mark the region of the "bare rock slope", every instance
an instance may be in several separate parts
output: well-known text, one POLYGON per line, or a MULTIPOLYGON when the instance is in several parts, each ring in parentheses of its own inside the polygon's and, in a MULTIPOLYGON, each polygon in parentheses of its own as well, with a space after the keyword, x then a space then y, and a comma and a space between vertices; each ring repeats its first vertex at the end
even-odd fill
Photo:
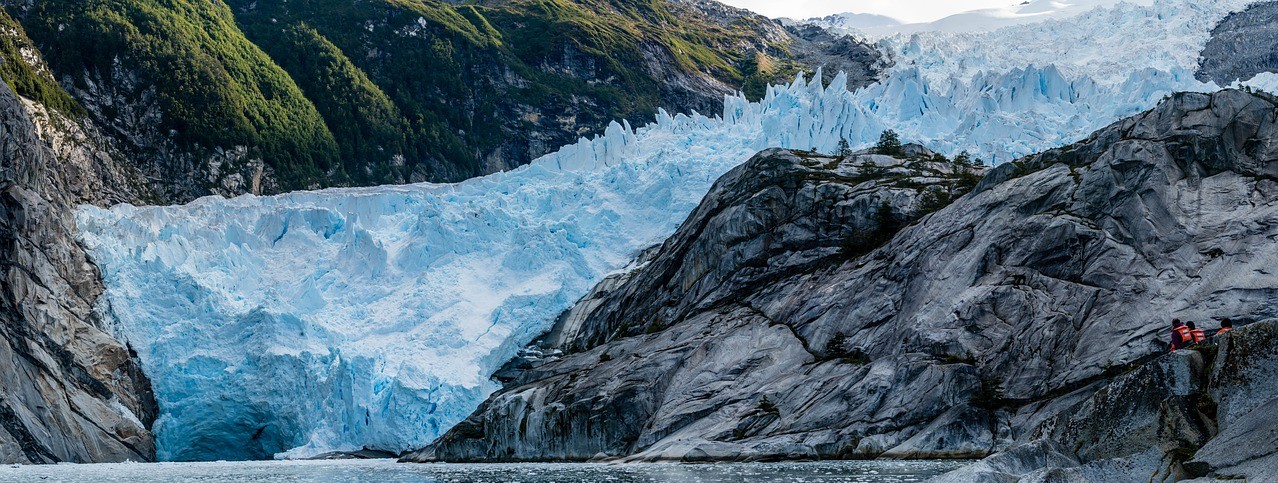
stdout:
POLYGON ((952 186, 952 174, 917 171, 879 179, 880 168, 857 161, 806 160, 791 152, 769 151, 724 177, 677 232, 629 272, 607 281, 565 316, 544 342, 498 375, 507 385, 464 423, 407 460, 488 461, 613 458, 693 460, 877 457, 980 457, 1036 440, 1075 442, 1060 458, 1174 470, 1214 433, 1215 419, 1199 409, 1207 362, 1191 354, 1161 357, 1169 318, 1203 321, 1226 316, 1245 323, 1277 316, 1278 273, 1272 271, 1278 238, 1278 106, 1269 98, 1230 89, 1217 94, 1177 94, 1153 110, 1107 127, 1081 142, 1003 165, 986 175, 974 191, 951 203, 935 194, 952 186), (1120 381, 1129 393, 1154 398, 1123 413, 1105 387, 1120 381), (1109 418, 1099 424, 1070 417, 1084 412, 1109 418), (1175 434, 1165 432, 1167 417, 1184 420, 1175 434), (898 231, 896 226, 939 208, 898 231))
POLYGON ((0 462, 40 463, 71 462, 144 461, 154 458, 154 446, 149 427, 157 411, 147 382, 129 349, 108 332, 94 306, 103 289, 98 272, 75 240, 72 207, 77 203, 100 201, 128 190, 101 186, 104 180, 119 179, 106 157, 96 157, 91 149, 69 145, 66 129, 48 131, 48 137, 64 156, 57 156, 39 135, 30 113, 44 113, 37 106, 25 105, 6 85, 0 84, 0 462))

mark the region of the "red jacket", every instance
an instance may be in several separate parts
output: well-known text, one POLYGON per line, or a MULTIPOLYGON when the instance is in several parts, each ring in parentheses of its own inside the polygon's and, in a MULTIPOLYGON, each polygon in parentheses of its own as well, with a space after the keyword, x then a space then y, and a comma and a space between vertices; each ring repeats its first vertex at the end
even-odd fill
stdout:
POLYGON ((1206 336, 1204 331, 1200 329, 1191 329, 1193 343, 1196 344, 1200 343, 1206 340, 1206 336))

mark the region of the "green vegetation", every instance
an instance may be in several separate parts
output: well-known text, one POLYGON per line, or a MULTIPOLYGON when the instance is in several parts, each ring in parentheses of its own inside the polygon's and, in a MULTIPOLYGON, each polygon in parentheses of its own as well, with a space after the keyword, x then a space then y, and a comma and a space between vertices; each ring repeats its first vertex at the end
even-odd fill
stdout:
MULTIPOLYGON (((983 161, 973 158, 965 151, 952 160, 940 154, 921 152, 906 158, 901 140, 894 131, 889 130, 884 132, 873 150, 877 154, 886 154, 904 162, 904 166, 884 167, 864 156, 856 165, 857 171, 849 180, 859 183, 871 182, 896 188, 916 190, 919 196, 918 206, 898 213, 887 198, 881 201, 870 223, 842 239, 839 254, 841 258, 852 259, 865 255, 884 245, 906 226, 948 206, 957 199, 971 192, 982 180, 983 161), (920 181, 927 178, 935 181, 920 181)), ((847 145, 841 142, 836 154, 850 154, 847 145)), ((830 353, 832 347, 827 347, 826 353, 830 353)))
MULTIPOLYGON (((57 78, 138 97, 153 92, 163 114, 160 128, 184 150, 197 152, 242 145, 272 168, 283 189, 336 185, 458 180, 517 165, 578 137, 597 133, 612 119, 645 119, 672 99, 671 77, 710 77, 761 96, 767 83, 793 75, 799 66, 788 59, 785 45, 768 45, 759 33, 758 20, 747 16, 727 23, 705 17, 691 5, 665 0, 521 0, 459 4, 442 0, 293 0, 286 2, 235 0, 47 0, 25 7, 8 7, 46 56, 57 78)), ((0 72, 21 93, 68 112, 84 112, 52 79, 7 61, 0 72)), ((6 59, 14 57, 17 48, 7 35, 0 46, 6 59)), ((702 107, 692 93, 679 108, 702 107)), ((17 25, 6 15, 0 26, 17 25)), ((101 115, 114 119, 109 104, 101 115)))
MULTIPOLYGON (((757 52, 753 58, 748 59, 742 64, 741 73, 744 77, 741 90, 747 98, 753 101, 757 101, 763 98, 769 85, 793 77, 799 72, 804 70, 803 66, 791 60, 769 55, 763 52, 757 52)), ((776 51, 785 52, 784 46, 773 46, 776 51)))
POLYGON ((767 414, 779 414, 779 409, 774 402, 773 402, 765 395, 760 398, 757 404, 757 411, 767 414))
POLYGON ((27 36, 22 26, 4 11, 0 9, 0 76, 17 94, 26 97, 69 116, 77 118, 85 114, 84 109, 59 85, 48 71, 42 69, 43 65, 34 65, 22 52, 36 53, 35 46, 27 36))
POLYGON ((833 360, 839 360, 844 363, 850 364, 861 365, 867 364, 871 361, 869 357, 865 352, 859 348, 848 348, 848 336, 841 331, 836 333, 827 343, 824 351, 824 355, 820 360, 824 361, 833 360))
POLYGON ((892 239, 905 225, 903 221, 896 213, 890 201, 884 199, 876 211, 873 228, 859 231, 845 239, 840 251, 845 258, 855 258, 870 252, 882 246, 892 239))
POLYGON ((975 365, 977 361, 973 356, 969 354, 958 355, 948 354, 943 354, 937 359, 939 363, 944 365, 957 364, 975 365))
POLYGON ((404 142, 409 126, 391 99, 345 56, 342 51, 312 28, 303 23, 280 29, 269 29, 263 36, 273 36, 270 42, 261 42, 275 61, 291 74, 307 97, 313 102, 336 140, 343 171, 356 184, 372 184, 389 182, 403 178, 403 174, 396 171, 393 158, 413 149, 404 142))
MULTIPOLYGON (((336 167, 337 146, 316 110, 290 77, 240 32, 225 4, 204 0, 49 0, 35 3, 22 19, 28 33, 35 39, 56 73, 84 73, 99 80, 135 75, 141 87, 153 86, 164 114, 162 129, 171 130, 177 142, 190 148, 245 145, 278 171, 282 183, 293 188, 321 185, 336 167)), ((75 79, 86 84, 86 75, 75 79)))
POLYGON ((938 187, 938 189, 928 189, 923 192, 921 198, 921 203, 920 212, 924 214, 935 212, 949 205, 952 201, 951 193, 938 187))
POLYGON ((835 156, 842 158, 846 158, 852 155, 853 151, 850 146, 847 140, 843 138, 841 138, 836 149, 835 156))
POLYGON ((877 154, 898 157, 903 156, 902 145, 898 134, 893 130, 890 129, 883 132, 879 140, 874 147, 874 152, 877 154))
POLYGON ((968 151, 964 150, 953 159, 954 164, 965 167, 980 167, 984 166, 984 161, 979 158, 973 158, 968 151))

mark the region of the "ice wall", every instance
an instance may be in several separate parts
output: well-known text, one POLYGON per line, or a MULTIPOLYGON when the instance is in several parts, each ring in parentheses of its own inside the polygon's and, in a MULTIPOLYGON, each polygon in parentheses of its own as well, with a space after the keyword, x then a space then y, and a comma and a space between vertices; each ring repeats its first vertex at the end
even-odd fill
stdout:
POLYGON ((831 152, 842 137, 859 147, 872 143, 886 127, 949 153, 963 148, 998 162, 1075 140, 1115 120, 1150 107, 1172 90, 1208 90, 1182 68, 1162 70, 1133 65, 1121 80, 1100 80, 1055 68, 1045 52, 1041 68, 1027 66, 932 80, 919 68, 902 65, 886 81, 854 93, 803 80, 771 88, 761 103, 730 97, 720 117, 659 114, 655 122, 637 130, 614 123, 601 138, 579 142, 520 169, 452 185, 419 185, 303 192, 271 197, 205 198, 185 206, 82 208, 78 215, 81 237, 101 268, 108 289, 101 310, 135 348, 153 382, 162 413, 155 427, 162 460, 242 459, 370 448, 397 451, 424 446, 473 410, 496 387, 487 377, 607 273, 621 269, 637 251, 671 234, 717 177, 763 148, 777 146, 831 152))
POLYGON ((1156 0, 1144 5, 1124 1, 1112 6, 1098 8, 1067 18, 1058 18, 977 33, 924 32, 911 35, 897 35, 880 40, 879 45, 905 66, 922 70, 932 83, 942 83, 953 77, 968 79, 980 74, 1001 73, 1031 65, 1052 65, 1069 77, 1085 76, 1099 83, 1110 84, 1123 82, 1138 68, 1152 68, 1164 71, 1196 71, 1199 55, 1210 36, 1211 29, 1229 13, 1242 10, 1257 0, 1156 0))

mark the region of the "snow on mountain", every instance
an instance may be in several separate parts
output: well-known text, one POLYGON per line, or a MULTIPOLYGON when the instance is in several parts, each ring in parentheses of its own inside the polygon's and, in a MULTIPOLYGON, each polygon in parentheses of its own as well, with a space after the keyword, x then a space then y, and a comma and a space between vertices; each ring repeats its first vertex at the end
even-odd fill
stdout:
MULTIPOLYGON (((988 160, 1001 161, 1075 140, 1113 121, 1148 108, 1173 90, 1206 90, 1180 62, 1167 63, 1184 44, 1155 45, 1125 69, 1101 66, 1094 80, 1083 64, 1052 65, 1059 50, 1020 54, 1021 67, 982 54, 1012 47, 991 44, 1007 37, 972 37, 966 48, 937 52, 922 42, 901 50, 903 60, 886 81, 852 93, 840 77, 828 88, 803 80, 771 88, 763 102, 728 97, 721 117, 658 114, 656 122, 635 130, 624 123, 611 125, 602 137, 573 144, 517 170, 450 185, 427 184, 302 192, 271 197, 205 198, 185 206, 81 208, 77 216, 82 238, 102 272, 107 289, 101 313, 138 352, 162 408, 155 430, 161 459, 240 459, 273 455, 297 456, 367 447, 395 451, 424 446, 472 411, 497 386, 487 378, 606 274, 623 268, 634 254, 671 234, 720 175, 767 146, 833 151, 842 137, 859 147, 872 143, 886 127, 949 154, 967 148, 988 160)), ((1088 21, 1111 20, 1107 35, 1131 38, 1154 35, 1123 30, 1150 28, 1159 9, 1133 21, 1099 14, 1088 21)), ((1181 5, 1160 29, 1181 33, 1179 22, 1206 17, 1216 10, 1181 5)), ((1065 35, 1064 23, 1043 34, 1065 35)), ((1049 42, 1020 39, 1036 49, 1049 42)), ((1100 29, 1077 23, 1074 30, 1100 29)))
MULTIPOLYGON (((986 32, 1001 28, 1038 22, 1054 19, 1063 19, 1099 8, 1117 5, 1123 0, 1032 0, 997 8, 980 9, 948 16, 932 22, 883 24, 844 22, 840 21, 845 15, 854 18, 861 14, 843 14, 811 19, 804 21, 847 33, 853 33, 872 38, 880 38, 895 35, 908 35, 921 32, 966 33, 986 32)), ((1125 0, 1128 4, 1146 6, 1154 4, 1155 0, 1125 0)))
POLYGON ((869 29, 888 29, 901 26, 902 22, 894 18, 883 15, 863 13, 844 13, 804 20, 798 20, 787 18, 777 19, 786 25, 805 23, 815 24, 832 30, 849 32, 854 31, 869 31, 869 29))
POLYGON ((955 34, 988 32, 1006 27, 1036 23, 1056 19, 1064 19, 1100 8, 1124 4, 1136 6, 1149 6, 1157 4, 1157 0, 1030 0, 1017 4, 1009 1, 1009 6, 979 9, 951 15, 929 22, 905 23, 886 16, 867 13, 844 13, 800 20, 782 19, 785 23, 802 23, 822 26, 837 33, 857 35, 864 38, 877 39, 899 35, 910 35, 923 32, 931 32, 955 34))

